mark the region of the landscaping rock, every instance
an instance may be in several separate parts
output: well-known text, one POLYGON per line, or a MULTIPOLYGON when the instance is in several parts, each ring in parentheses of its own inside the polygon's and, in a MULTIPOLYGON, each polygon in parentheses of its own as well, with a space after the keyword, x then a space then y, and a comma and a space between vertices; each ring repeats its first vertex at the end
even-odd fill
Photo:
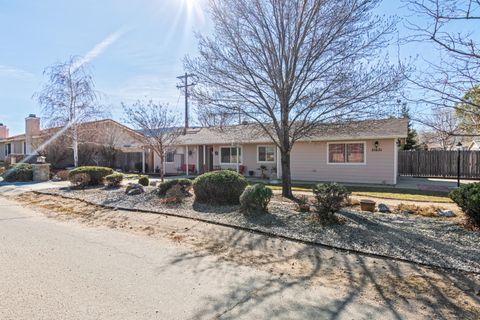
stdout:
POLYGON ((382 213, 391 213, 391 212, 390 208, 385 204, 382 203, 378 204, 378 211, 382 213))
POLYGON ((144 189, 142 185, 138 184, 129 184, 126 189, 126 194, 129 195, 138 195, 144 193, 144 189))
POLYGON ((155 181, 150 181, 150 186, 156 187, 157 186, 157 182, 155 181))
POLYGON ((456 216, 454 212, 450 210, 439 210, 437 213, 438 216, 443 217, 454 217, 456 216))
POLYGON ((402 211, 403 216, 408 217, 409 215, 409 211, 405 209, 405 210, 402 211))

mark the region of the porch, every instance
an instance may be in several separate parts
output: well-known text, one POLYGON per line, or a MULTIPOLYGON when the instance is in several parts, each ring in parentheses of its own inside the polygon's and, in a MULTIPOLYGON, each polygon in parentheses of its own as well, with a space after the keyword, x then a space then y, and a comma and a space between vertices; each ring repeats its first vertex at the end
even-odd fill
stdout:
MULTIPOLYGON (((253 144, 233 144, 211 145, 189 145, 174 147, 165 154, 164 171, 168 176, 180 176, 191 177, 207 172, 223 170, 233 170, 247 177, 253 178, 270 179, 277 179, 281 178, 281 171, 276 169, 280 167, 277 155, 278 151, 274 146, 270 146, 253 144)), ((159 159, 155 159, 155 163, 159 163, 159 159)))

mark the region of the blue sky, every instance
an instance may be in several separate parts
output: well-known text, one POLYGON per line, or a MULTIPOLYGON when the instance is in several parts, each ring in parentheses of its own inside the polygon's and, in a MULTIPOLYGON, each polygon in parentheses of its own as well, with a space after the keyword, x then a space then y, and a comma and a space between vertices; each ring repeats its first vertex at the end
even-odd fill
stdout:
MULTIPOLYGON (((176 76, 183 72, 182 58, 187 54, 195 55, 197 46, 193 31, 206 32, 212 28, 202 9, 205 5, 206 0, 87 0, 77 1, 55 0, 0 0, 0 121, 8 125, 12 134, 23 133, 25 116, 31 113, 40 114, 40 110, 32 95, 40 89, 44 79, 42 73, 45 67, 68 59, 71 55, 87 56, 96 85, 96 89, 101 93, 114 118, 122 119, 120 101, 130 102, 145 97, 170 104, 172 108, 182 109, 182 101, 176 88, 177 81, 176 76)), ((404 18, 407 13, 398 0, 385 0, 379 9, 380 14, 396 14, 404 18)), ((417 45, 402 48, 402 57, 415 56, 425 49, 417 45)), ((400 33, 405 33, 404 28, 400 25, 400 33)))

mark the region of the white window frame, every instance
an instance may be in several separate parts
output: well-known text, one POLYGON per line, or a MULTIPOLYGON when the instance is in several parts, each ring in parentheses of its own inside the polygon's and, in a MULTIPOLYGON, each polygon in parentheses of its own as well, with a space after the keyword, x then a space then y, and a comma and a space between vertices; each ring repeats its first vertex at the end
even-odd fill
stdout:
POLYGON ((276 163, 276 147, 273 145, 257 145, 257 163, 276 163), (273 148, 273 161, 260 161, 259 158, 259 149, 263 147, 266 148, 273 148))
MULTIPOLYGON (((239 160, 238 164, 243 164, 243 150, 242 146, 220 146, 218 150, 219 162, 220 165, 235 165, 238 163, 236 162, 232 162, 226 163, 222 162, 222 148, 236 149, 237 147, 240 151, 240 162, 239 160)), ((231 156, 231 151, 230 153, 230 158, 231 156)))
POLYGON ((5 144, 4 145, 4 155, 7 156, 11 154, 12 154, 12 143, 7 143, 5 144), (11 150, 8 150, 9 149, 11 150))
POLYGON ((362 165, 366 165, 367 161, 367 145, 366 141, 337 141, 333 142, 333 141, 327 143, 326 158, 328 166, 329 165, 345 165, 349 166, 362 165), (363 162, 330 162, 329 146, 332 144, 346 144, 344 145, 351 144, 363 144, 364 146, 363 150, 364 150, 363 162))
POLYGON ((175 151, 166 151, 165 154, 165 163, 175 163, 175 151), (172 153, 173 155, 173 161, 169 162, 168 160, 167 162, 167 153, 172 153))

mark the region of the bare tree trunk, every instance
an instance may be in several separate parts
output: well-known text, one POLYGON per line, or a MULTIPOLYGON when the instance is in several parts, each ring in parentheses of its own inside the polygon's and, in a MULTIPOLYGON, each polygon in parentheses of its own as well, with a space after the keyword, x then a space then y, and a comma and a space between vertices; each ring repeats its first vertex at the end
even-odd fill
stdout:
POLYGON ((164 154, 163 152, 160 156, 160 172, 161 182, 164 182, 164 163, 165 159, 164 154))
POLYGON ((72 134, 72 143, 74 162, 74 167, 78 167, 78 129, 76 124, 73 125, 72 134))
POLYGON ((291 179, 290 157, 290 151, 286 152, 282 150, 281 151, 281 155, 282 175, 282 196, 288 198, 292 199, 293 197, 291 179))

